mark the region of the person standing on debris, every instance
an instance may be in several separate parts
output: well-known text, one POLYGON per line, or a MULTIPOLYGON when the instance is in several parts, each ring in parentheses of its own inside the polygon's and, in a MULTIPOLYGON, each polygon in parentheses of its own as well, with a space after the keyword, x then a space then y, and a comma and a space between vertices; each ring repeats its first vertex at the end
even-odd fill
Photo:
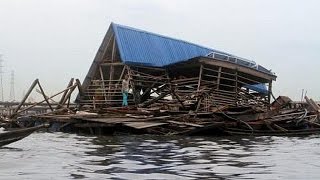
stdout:
POLYGON ((122 106, 128 106, 128 100, 129 84, 129 76, 127 75, 125 75, 125 79, 123 79, 122 84, 122 91, 123 99, 122 106))

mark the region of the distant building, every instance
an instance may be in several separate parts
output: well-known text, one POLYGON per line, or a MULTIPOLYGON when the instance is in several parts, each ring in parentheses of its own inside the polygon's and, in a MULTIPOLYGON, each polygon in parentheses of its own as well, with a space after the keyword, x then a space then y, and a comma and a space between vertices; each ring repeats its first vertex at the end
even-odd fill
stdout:
POLYGON ((127 73, 130 78, 131 89, 129 99, 129 105, 152 106, 152 103, 158 101, 168 101, 167 105, 180 106, 190 110, 209 111, 218 106, 242 106, 255 105, 267 108, 270 104, 272 81, 276 80, 275 74, 252 61, 248 60, 220 51, 184 41, 117 24, 111 23, 86 77, 82 86, 83 92, 78 95, 76 102, 83 106, 101 107, 116 106, 121 106, 122 97, 121 90, 121 81, 127 73))

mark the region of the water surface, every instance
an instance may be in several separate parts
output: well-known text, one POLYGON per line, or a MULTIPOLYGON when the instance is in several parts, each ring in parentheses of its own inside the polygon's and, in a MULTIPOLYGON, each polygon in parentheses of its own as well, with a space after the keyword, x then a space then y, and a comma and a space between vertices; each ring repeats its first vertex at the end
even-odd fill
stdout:
POLYGON ((298 137, 194 137, 175 136, 173 137, 144 135, 140 136, 113 136, 97 137, 60 133, 36 133, 18 142, 6 146, 0 149, 0 179, 119 179, 226 179, 320 179, 320 136, 298 137))

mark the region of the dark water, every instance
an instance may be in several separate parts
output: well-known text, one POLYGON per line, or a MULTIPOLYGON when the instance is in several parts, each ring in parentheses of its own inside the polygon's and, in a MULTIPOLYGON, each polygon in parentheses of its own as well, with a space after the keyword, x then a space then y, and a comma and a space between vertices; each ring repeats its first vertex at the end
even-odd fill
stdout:
POLYGON ((60 133, 35 133, 25 139, 0 149, 0 179, 108 179, 214 179, 320 179, 320 136, 298 137, 258 137, 254 138, 206 137, 192 137, 134 136, 96 137, 90 137, 60 133))

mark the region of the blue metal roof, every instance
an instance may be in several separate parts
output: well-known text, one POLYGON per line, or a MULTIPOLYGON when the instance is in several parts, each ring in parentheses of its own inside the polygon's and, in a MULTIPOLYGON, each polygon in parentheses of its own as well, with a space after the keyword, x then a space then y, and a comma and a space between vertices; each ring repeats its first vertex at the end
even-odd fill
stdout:
POLYGON ((262 94, 268 94, 269 91, 268 90, 265 84, 259 83, 261 84, 248 85, 244 86, 244 87, 255 91, 262 94))
POLYGON ((161 67, 179 62, 188 60, 192 58, 201 56, 205 56, 209 53, 215 50, 191 43, 184 41, 175 39, 152 33, 116 24, 112 23, 113 29, 115 34, 116 40, 122 61, 128 64, 140 64, 158 67, 161 67))
MULTIPOLYGON (((163 67, 168 65, 177 63, 189 60, 196 57, 204 56, 208 56, 208 54, 217 53, 228 58, 234 59, 238 59, 238 57, 230 54, 209 48, 204 47, 196 44, 184 41, 149 32, 125 26, 113 23, 111 25, 114 33, 120 54, 121 60, 126 64, 134 64, 157 67, 163 67)), ((265 73, 271 74, 273 73, 258 64, 255 69, 265 73)), ((246 64, 249 63, 246 60, 245 64, 241 64, 242 61, 237 61, 236 64, 248 67, 252 67, 246 64)))

